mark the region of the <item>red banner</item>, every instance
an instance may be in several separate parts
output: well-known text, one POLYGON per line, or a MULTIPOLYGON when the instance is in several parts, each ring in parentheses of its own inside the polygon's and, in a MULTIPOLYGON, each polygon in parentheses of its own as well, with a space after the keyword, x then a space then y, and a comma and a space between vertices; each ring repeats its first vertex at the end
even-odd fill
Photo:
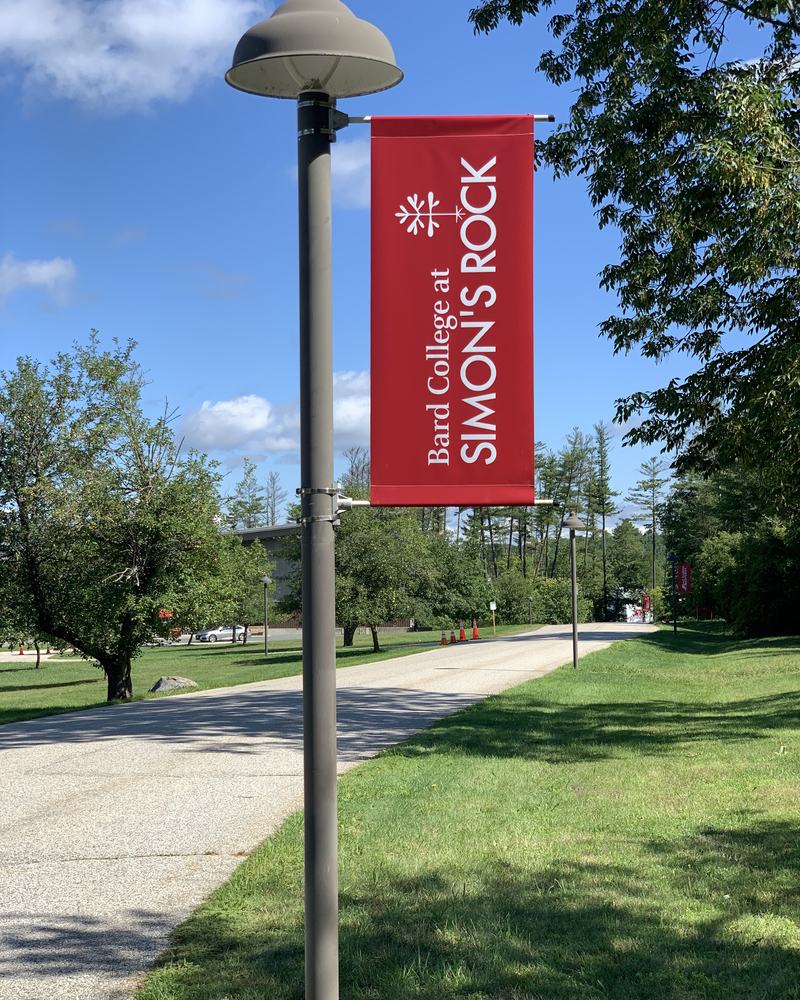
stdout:
POLYGON ((643 595, 643 607, 644 611, 651 611, 651 599, 650 595, 643 595))
POLYGON ((442 118, 372 118, 371 481, 371 502, 376 505, 529 505, 534 503, 533 363, 533 120, 531 116, 442 118))
POLYGON ((687 563, 678 563, 676 568, 677 572, 676 589, 676 594, 687 594, 691 592, 691 566, 687 563))

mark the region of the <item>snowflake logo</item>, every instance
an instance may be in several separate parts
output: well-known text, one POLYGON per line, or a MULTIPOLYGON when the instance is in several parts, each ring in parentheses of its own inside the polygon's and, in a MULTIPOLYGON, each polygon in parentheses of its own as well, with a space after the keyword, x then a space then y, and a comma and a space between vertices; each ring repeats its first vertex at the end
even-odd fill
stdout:
POLYGON ((440 228, 440 223, 436 221, 436 217, 454 217, 457 223, 465 213, 457 206, 454 212, 437 212, 433 210, 441 203, 434 198, 433 192, 428 192, 427 201, 416 193, 407 197, 408 206, 400 204, 400 211, 395 213, 401 225, 407 225, 407 232, 416 235, 427 228, 427 234, 429 238, 433 236, 436 229, 440 228))

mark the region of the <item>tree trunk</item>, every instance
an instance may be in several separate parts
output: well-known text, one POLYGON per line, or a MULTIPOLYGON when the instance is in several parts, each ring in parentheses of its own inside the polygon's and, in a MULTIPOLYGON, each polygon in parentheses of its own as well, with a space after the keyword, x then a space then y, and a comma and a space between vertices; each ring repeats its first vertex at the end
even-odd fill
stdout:
POLYGON ((498 578, 498 573, 496 552, 493 535, 493 529, 491 509, 489 509, 488 517, 489 535, 493 569, 495 578, 498 578))
POLYGON ((484 515, 482 507, 480 510, 480 531, 481 553, 485 579, 488 581, 489 577, 488 566, 486 555, 484 520, 484 515))
POLYGON ((129 701, 132 697, 131 664, 129 657, 123 657, 118 660, 103 660, 100 664, 104 671, 108 682, 107 695, 107 701, 129 701))
POLYGON ((549 540, 550 524, 548 518, 548 522, 544 536, 542 540, 539 555, 534 572, 534 585, 539 575, 540 568, 544 565, 544 579, 547 579, 547 568, 549 553, 549 540))
POLYGON ((40 667, 41 654, 39 645, 37 639, 33 639, 36 652, 36 658, 35 669, 39 669, 40 667))
POLYGON ((561 538, 561 531, 558 531, 555 536, 555 542, 554 555, 550 574, 551 578, 555 579, 556 573, 556 568, 560 542, 561 538))
POLYGON ((523 531, 520 536, 521 548, 521 554, 523 574, 523 578, 527 579, 527 532, 528 522, 527 516, 523 527, 523 531))
POLYGON ((604 621, 608 620, 607 584, 607 565, 606 542, 605 509, 602 514, 602 553, 603 575, 603 603, 604 621))
POLYGON ((343 647, 352 647, 354 643, 354 637, 357 626, 343 628, 343 647))
POLYGON ((245 623, 244 626, 244 631, 242 640, 243 644, 243 648, 247 641, 249 625, 245 623))
POLYGON ((654 506, 652 525, 652 585, 654 589, 656 585, 655 581, 656 579, 656 527, 655 508, 654 506))
POLYGON ((191 631, 189 641, 187 645, 191 646, 195 633, 191 631))
POLYGON ((377 653, 381 651, 380 648, 378 634, 376 626, 372 625, 370 626, 373 642, 373 651, 377 653))
POLYGON ((510 516, 509 537, 507 551, 507 569, 510 569, 510 559, 512 547, 513 539, 514 518, 513 511, 510 516))

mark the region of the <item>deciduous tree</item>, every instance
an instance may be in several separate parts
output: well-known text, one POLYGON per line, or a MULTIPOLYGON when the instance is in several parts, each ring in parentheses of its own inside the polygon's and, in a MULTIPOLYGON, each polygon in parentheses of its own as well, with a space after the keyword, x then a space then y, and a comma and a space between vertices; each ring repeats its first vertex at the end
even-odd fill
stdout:
POLYGON ((144 379, 132 356, 133 343, 102 352, 94 332, 88 344, 59 354, 49 367, 23 356, 11 371, 0 374, 0 513, 2 546, 2 591, 17 593, 34 632, 53 636, 98 662, 108 680, 108 700, 132 697, 131 662, 159 628, 159 612, 182 586, 213 572, 220 552, 218 474, 198 455, 179 456, 166 414, 155 421, 145 417, 139 401, 144 379))
POLYGON ((626 442, 663 443, 668 450, 679 450, 678 470, 727 468, 741 462, 762 471, 762 490, 777 508, 792 512, 800 495, 800 198, 800 62, 798 58, 800 19, 793 0, 710 0, 701 4, 676 0, 604 0, 482 0, 469 16, 478 31, 491 31, 503 18, 513 22, 552 14, 546 25, 555 43, 540 53, 537 67, 553 84, 569 86, 576 94, 568 120, 539 145, 539 163, 550 164, 556 175, 583 174, 601 226, 615 225, 621 236, 620 258, 602 269, 602 285, 618 294, 621 310, 600 327, 618 351, 638 350, 657 361, 679 351, 695 359, 697 368, 690 376, 618 401, 618 419, 644 415, 626 434, 626 442), (733 24, 761 29, 759 46, 751 32, 749 58, 728 57, 727 41, 733 24))

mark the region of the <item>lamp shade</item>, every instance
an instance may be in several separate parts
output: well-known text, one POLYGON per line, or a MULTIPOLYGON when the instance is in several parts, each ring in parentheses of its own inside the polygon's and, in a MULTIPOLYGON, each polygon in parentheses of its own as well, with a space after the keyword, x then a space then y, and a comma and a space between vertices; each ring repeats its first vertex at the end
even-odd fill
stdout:
POLYGON ((379 29, 354 15, 340 0, 286 0, 268 19, 252 27, 242 36, 235 50, 232 67, 224 78, 234 88, 258 95, 294 99, 302 92, 312 90, 323 91, 335 98, 352 97, 374 93, 390 88, 402 80, 404 74, 396 65, 391 45, 379 29))
POLYGON ((562 523, 562 528, 567 528, 571 530, 580 530, 585 529, 585 525, 577 516, 573 511, 562 523))

